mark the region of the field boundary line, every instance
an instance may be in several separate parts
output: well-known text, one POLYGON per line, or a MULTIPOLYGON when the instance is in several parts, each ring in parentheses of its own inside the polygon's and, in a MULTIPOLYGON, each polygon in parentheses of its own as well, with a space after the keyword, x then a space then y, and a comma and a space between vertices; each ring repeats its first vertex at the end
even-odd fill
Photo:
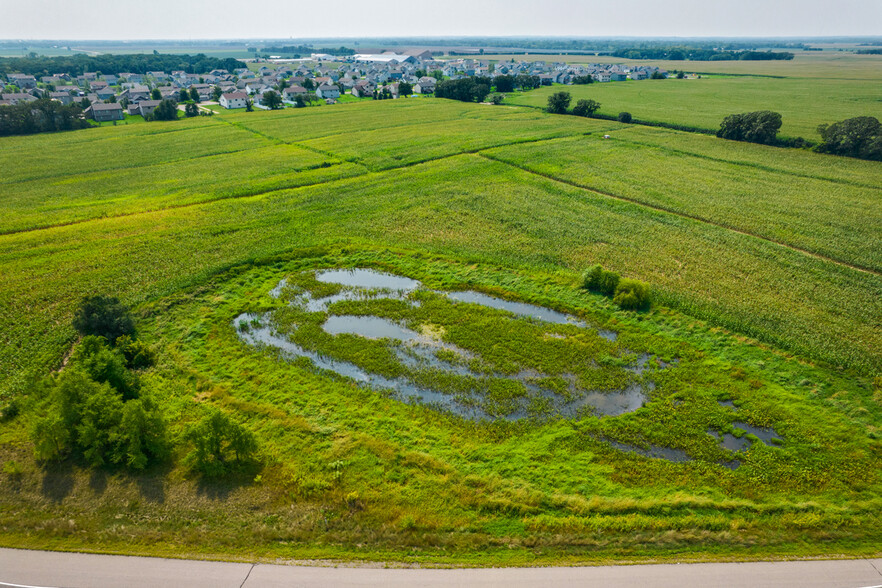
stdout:
POLYGON ((614 140, 669 152, 717 162, 753 168, 764 171, 808 179, 858 187, 882 191, 882 186, 866 184, 845 179, 837 179, 821 176, 815 176, 768 166, 758 163, 737 161, 728 159, 715 157, 671 147, 652 144, 625 138, 615 137, 614 140))
POLYGON ((632 204, 716 227, 773 244, 814 258, 865 273, 882 277, 882 272, 874 269, 840 260, 767 237, 717 222, 698 216, 688 214, 664 207, 643 202, 639 200, 603 191, 571 181, 533 170, 528 168, 493 156, 479 151, 477 155, 491 161, 510 166, 530 174, 563 184, 601 196, 632 204))
MULTIPOLYGON (((281 187, 249 193, 213 198, 182 204, 165 206, 147 210, 142 210, 112 215, 74 220, 50 225, 5 231, 0 231, 0 238, 4 237, 36 232, 112 219, 125 218, 145 214, 150 214, 170 210, 176 210, 225 201, 263 196, 271 193, 319 186, 356 177, 360 177, 372 174, 382 174, 405 169, 419 165, 461 156, 479 154, 482 150, 499 148, 521 144, 556 140, 568 137, 553 137, 520 140, 516 142, 487 146, 475 149, 437 156, 407 163, 394 167, 382 169, 373 169, 361 161, 351 161, 330 152, 324 153, 318 150, 315 151, 353 165, 363 168, 364 172, 341 178, 334 178, 323 181, 293 186, 281 187)), ((312 150, 307 147, 294 143, 283 142, 282 144, 312 150)), ((328 167, 341 165, 343 163, 335 163, 328 167)), ((98 173, 105 170, 99 170, 93 173, 98 173)), ((579 135, 568 135, 571 137, 579 135)), ((209 155, 199 157, 209 157, 209 155)))

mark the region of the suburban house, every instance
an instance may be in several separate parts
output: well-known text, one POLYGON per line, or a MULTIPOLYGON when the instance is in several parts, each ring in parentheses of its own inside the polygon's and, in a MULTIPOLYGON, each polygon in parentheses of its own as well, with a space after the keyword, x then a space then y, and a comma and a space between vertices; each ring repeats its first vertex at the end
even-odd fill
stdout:
POLYGON ((37 98, 30 94, 22 93, 5 93, 0 95, 0 99, 10 102, 12 105, 16 105, 22 102, 28 102, 37 100, 37 98))
POLYGON ((160 104, 161 100, 143 100, 138 103, 139 112, 145 119, 152 114, 156 107, 160 104))
POLYGON ((329 99, 335 99, 339 98, 340 94, 339 88, 337 86, 333 86, 326 84, 322 84, 316 89, 315 93, 318 98, 329 99))
POLYGON ((431 77, 421 77, 414 86, 414 92, 418 94, 429 94, 434 93, 437 82, 435 78, 431 77))
POLYGON ((117 103, 111 103, 107 104, 103 103, 95 103, 85 110, 85 115, 94 119, 95 121, 100 122, 122 120, 124 119, 123 109, 121 105, 117 103))
POLYGON ((52 92, 49 94, 49 98, 56 101, 60 102, 64 105, 70 105, 73 101, 73 100, 69 92, 52 92))
POLYGON ((365 80, 361 80, 356 82, 352 89, 350 93, 356 97, 368 97, 372 96, 373 92, 375 91, 376 87, 372 82, 365 80))
POLYGON ((282 94, 284 101, 294 101, 298 95, 304 97, 308 94, 306 88, 296 85, 285 89, 282 94))
POLYGON ((220 105, 227 109, 245 108, 249 99, 248 95, 243 92, 234 92, 232 93, 222 94, 219 100, 220 105))

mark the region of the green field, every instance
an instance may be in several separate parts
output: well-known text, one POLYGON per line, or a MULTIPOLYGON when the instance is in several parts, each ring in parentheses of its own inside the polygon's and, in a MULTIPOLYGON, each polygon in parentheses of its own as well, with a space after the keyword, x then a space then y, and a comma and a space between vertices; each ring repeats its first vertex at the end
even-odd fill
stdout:
POLYGON ((614 116, 623 111, 630 112, 637 120, 683 125, 716 131, 723 119, 729 114, 759 110, 772 110, 781 114, 783 122, 780 133, 782 137, 801 137, 815 141, 819 140, 818 125, 859 116, 874 116, 882 119, 882 95, 878 85, 864 80, 809 78, 721 77, 704 77, 700 79, 682 79, 652 80, 600 83, 583 86, 561 86, 547 87, 512 97, 507 101, 513 104, 544 107, 550 94, 563 90, 571 93, 574 103, 581 98, 592 98, 602 104, 598 114, 614 116))
POLYGON ((876 163, 734 142, 670 130, 548 114, 535 109, 423 99, 361 102, 276 112, 223 112, 212 117, 2 139, 0 221, 0 401, 21 400, 22 413, 0 427, 0 544, 6 546, 238 558, 336 558, 474 565, 878 555, 882 506, 882 256, 882 168, 876 163), (70 321, 79 298, 94 292, 112 293, 134 308, 139 336, 156 351, 157 364, 139 374, 145 391, 160 403, 176 439, 211 404, 241 420, 258 438, 263 464, 259 471, 221 481, 205 481, 186 470, 180 443, 169 461, 140 473, 88 469, 75 460, 47 466, 36 463, 27 432, 36 417, 32 381, 58 368, 77 339, 70 321), (263 327, 323 359, 442 391, 439 406, 408 402, 246 340, 263 327), (608 298, 578 289, 580 271, 594 263, 651 283, 655 305, 647 312, 620 311, 608 298), (383 290, 358 290, 317 310, 301 301, 347 291, 317 279, 326 268, 370 268, 420 281, 425 287, 400 297, 383 290), (328 316, 375 317, 431 340, 431 357, 391 341, 323 331, 328 316), (461 289, 567 312, 585 325, 545 323, 446 298, 461 289), (618 415, 555 409, 590 394, 613 395, 628 389, 646 397, 645 406, 618 415), (477 421, 445 408, 447 401, 490 416, 477 421), (642 456, 655 446, 677 456, 673 461, 642 456), (718 437, 746 447, 726 450, 718 437))

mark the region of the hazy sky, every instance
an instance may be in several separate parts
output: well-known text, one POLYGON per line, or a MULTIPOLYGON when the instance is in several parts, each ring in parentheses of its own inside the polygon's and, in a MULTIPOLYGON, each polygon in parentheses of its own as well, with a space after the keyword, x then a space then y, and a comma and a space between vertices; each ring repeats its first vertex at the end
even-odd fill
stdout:
POLYGON ((296 38, 344 36, 543 35, 578 36, 797 36, 882 35, 882 0, 492 0, 201 0, 149 0, 143 3, 121 0, 0 0, 0 39, 141 39, 296 38))

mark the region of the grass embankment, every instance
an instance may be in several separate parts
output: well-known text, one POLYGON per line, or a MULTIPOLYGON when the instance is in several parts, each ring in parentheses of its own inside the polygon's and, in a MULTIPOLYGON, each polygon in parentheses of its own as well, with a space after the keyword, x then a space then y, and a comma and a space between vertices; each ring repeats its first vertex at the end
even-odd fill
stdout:
MULTIPOLYGON (((0 541, 8 545, 219 557, 305 558, 332 557, 478 565, 564 563, 593 561, 727 558, 873 554, 879 549, 879 442, 870 423, 879 423, 879 405, 857 381, 786 358, 664 308, 639 315, 615 310, 605 298, 576 290, 571 274, 533 270, 521 273, 457 263, 412 251, 346 249, 310 250, 257 267, 243 267, 138 309, 140 336, 161 350, 158 364, 141 375, 145 387, 163 402, 174 430, 181 430, 199 414, 200 404, 213 404, 242 418, 259 438, 266 462, 259 481, 234 479, 221 483, 199 482, 180 467, 158 468, 133 477, 111 472, 89 473, 71 465, 41 471, 32 461, 20 427, 6 428, 1 458, 17 460, 21 471, 0 488, 0 541), (547 370, 573 363, 567 346, 578 345, 584 368, 606 373, 626 349, 677 358, 678 364, 653 376, 657 384, 646 407, 618 418, 472 423, 421 406, 404 404, 240 342, 232 319, 241 312, 280 309, 285 304, 266 295, 281 277, 338 264, 375 267, 416 278, 432 288, 477 288, 576 313, 593 325, 617 330, 620 338, 613 344, 560 327, 545 327, 490 311, 476 311, 477 323, 463 322, 463 310, 429 302, 407 324, 461 325, 456 341, 470 347, 489 346, 488 361, 540 361, 547 370), (731 431, 733 419, 775 428, 785 440, 780 444, 754 443, 734 472, 715 463, 726 457, 707 430, 731 431), (540 335, 541 356, 493 355, 492 340, 506 341, 509 333, 532 334, 537 329, 566 335, 564 340, 540 335), (684 449, 694 461, 678 464, 620 453, 599 438, 641 445, 648 443, 684 449), (601 363, 591 369, 584 354, 601 363), (486 338, 468 336, 478 327, 486 338), (733 399, 735 410, 718 404, 733 399)), ((363 344, 353 337, 337 337, 335 355, 358 353, 363 344)), ((338 311, 398 312, 365 302, 344 304, 338 311)))
POLYGON ((259 556, 407 558, 412 545, 419 560, 521 562, 673 556, 686 550, 707 557, 762 555, 866 554, 878 549, 878 396, 869 380, 882 368, 882 280, 876 271, 878 165, 533 111, 430 100, 402 100, 272 112, 232 113, 200 119, 4 140, 0 160, 15 186, 0 203, 6 235, 0 236, 0 307, 7 322, 0 348, 0 395, 20 395, 29 379, 57 367, 74 338, 69 318, 83 294, 108 293, 140 306, 142 335, 160 350, 160 364, 144 376, 178 427, 193 419, 194 398, 242 415, 259 437, 269 460, 262 483, 201 484, 176 466, 134 477, 61 467, 40 471, 32 461, 25 433, 27 414, 3 428, 2 458, 24 464, 22 475, 3 474, 0 528, 8 545, 259 556), (660 354, 674 344, 683 361, 646 408, 621 418, 482 426, 402 404, 241 345, 230 322, 237 313, 273 306, 263 295, 284 273, 324 264, 380 264, 438 287, 481 286, 588 316, 598 324, 614 319, 647 350, 660 354), (774 424, 787 439, 783 447, 757 447, 748 463, 732 473, 715 464, 704 428, 727 415, 715 402, 726 395, 757 425, 774 424), (616 314, 604 300, 575 291, 576 273, 594 262, 652 283, 661 307, 648 315, 616 314), (622 455, 594 438, 598 431, 627 442, 651 442, 684 449, 699 460, 682 465, 622 455), (298 248, 342 243, 349 252, 314 253, 318 259, 263 263, 298 248), (774 349, 735 342, 719 326, 760 339, 774 349), (676 171, 686 168, 702 187, 700 193, 676 171), (387 247, 421 251, 402 256, 378 252, 387 247), (822 240, 808 229, 836 225, 822 240))

